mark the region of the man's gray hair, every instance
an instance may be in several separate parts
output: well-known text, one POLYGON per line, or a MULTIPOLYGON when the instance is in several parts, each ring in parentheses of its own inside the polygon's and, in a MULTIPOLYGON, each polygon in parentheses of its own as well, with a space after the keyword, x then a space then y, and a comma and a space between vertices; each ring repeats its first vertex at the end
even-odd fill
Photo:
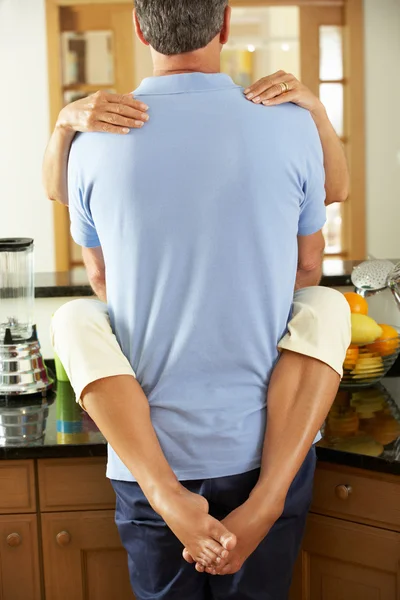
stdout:
POLYGON ((156 51, 164 55, 176 55, 194 51, 207 46, 216 35, 222 30, 225 10, 229 0, 135 0, 135 7, 137 16, 144 38, 156 51))

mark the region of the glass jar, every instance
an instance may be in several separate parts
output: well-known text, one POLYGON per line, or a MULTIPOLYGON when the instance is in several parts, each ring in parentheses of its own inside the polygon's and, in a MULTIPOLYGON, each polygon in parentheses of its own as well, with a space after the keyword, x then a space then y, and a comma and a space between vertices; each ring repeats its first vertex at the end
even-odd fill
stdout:
POLYGON ((29 238, 0 238, 0 344, 20 343, 27 340, 32 336, 34 300, 33 251, 33 240, 29 238))

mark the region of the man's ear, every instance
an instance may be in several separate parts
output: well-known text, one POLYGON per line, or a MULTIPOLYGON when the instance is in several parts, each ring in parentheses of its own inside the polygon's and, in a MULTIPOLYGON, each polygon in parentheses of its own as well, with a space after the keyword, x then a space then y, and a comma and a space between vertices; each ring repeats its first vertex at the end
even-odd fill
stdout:
POLYGON ((135 30, 136 34, 139 39, 144 45, 149 46, 149 44, 144 37, 137 17, 136 11, 133 11, 133 15, 134 21, 135 30))
POLYGON ((224 21, 222 29, 220 33, 220 43, 223 45, 227 43, 229 38, 230 32, 231 16, 232 10, 230 6, 227 6, 225 10, 224 17, 224 21))

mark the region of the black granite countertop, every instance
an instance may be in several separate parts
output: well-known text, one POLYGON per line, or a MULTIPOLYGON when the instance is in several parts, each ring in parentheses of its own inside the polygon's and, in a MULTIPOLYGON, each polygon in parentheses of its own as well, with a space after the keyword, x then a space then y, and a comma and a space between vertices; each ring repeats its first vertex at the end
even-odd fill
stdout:
POLYGON ((340 390, 338 394, 322 431, 323 438, 317 445, 317 455, 319 460, 337 464, 375 471, 400 475, 400 376, 383 378, 382 383, 368 388, 360 388, 351 390, 340 390))
MULTIPOLYGON (((72 271, 56 273, 37 273, 35 276, 35 292, 37 298, 57 297, 92 296, 93 293, 88 283, 87 277, 83 268, 78 268, 72 271)), ((331 287, 346 286, 351 285, 350 276, 353 269, 360 261, 346 261, 339 259, 328 258, 324 260, 323 269, 323 275, 321 285, 331 287)), ((392 260, 396 264, 399 260, 392 260)))
MULTIPOLYGON (((386 377, 381 384, 370 388, 339 392, 324 428, 322 441, 316 446, 319 460, 363 469, 400 475, 400 377, 386 377)), ((58 382, 56 391, 47 398, 34 400, 24 397, 17 401, 0 400, 0 459, 54 458, 71 457, 106 456, 107 451, 106 442, 94 423, 76 402, 70 383, 58 382)))
POLYGON ((93 292, 88 282, 86 271, 80 267, 72 271, 47 273, 35 273, 35 298, 66 297, 78 297, 93 296, 93 292))
POLYGON ((57 388, 45 398, 23 396, 12 399, 0 399, 0 459, 56 458, 71 457, 106 456, 107 452, 106 440, 87 413, 80 408, 76 401, 72 386, 67 382, 57 382, 57 388))

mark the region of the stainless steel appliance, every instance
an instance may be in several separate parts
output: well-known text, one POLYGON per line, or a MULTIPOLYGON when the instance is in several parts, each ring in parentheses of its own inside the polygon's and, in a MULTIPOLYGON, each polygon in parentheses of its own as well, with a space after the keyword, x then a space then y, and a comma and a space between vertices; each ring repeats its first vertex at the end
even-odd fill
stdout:
POLYGON ((400 309, 400 263, 394 265, 390 260, 374 259, 362 263, 354 268, 351 276, 351 280, 357 292, 364 297, 372 296, 390 288, 398 308, 400 309))
POLYGON ((0 240, 0 396, 8 398, 14 396, 25 394, 39 394, 44 396, 51 386, 53 382, 48 374, 42 357, 35 324, 33 323, 34 293, 33 240, 29 238, 8 238, 0 240))
POLYGON ((9 399, 4 398, 0 399, 0 446, 29 446, 33 445, 37 446, 43 444, 50 404, 54 402, 54 396, 51 392, 46 398, 30 396, 17 396, 9 399))

